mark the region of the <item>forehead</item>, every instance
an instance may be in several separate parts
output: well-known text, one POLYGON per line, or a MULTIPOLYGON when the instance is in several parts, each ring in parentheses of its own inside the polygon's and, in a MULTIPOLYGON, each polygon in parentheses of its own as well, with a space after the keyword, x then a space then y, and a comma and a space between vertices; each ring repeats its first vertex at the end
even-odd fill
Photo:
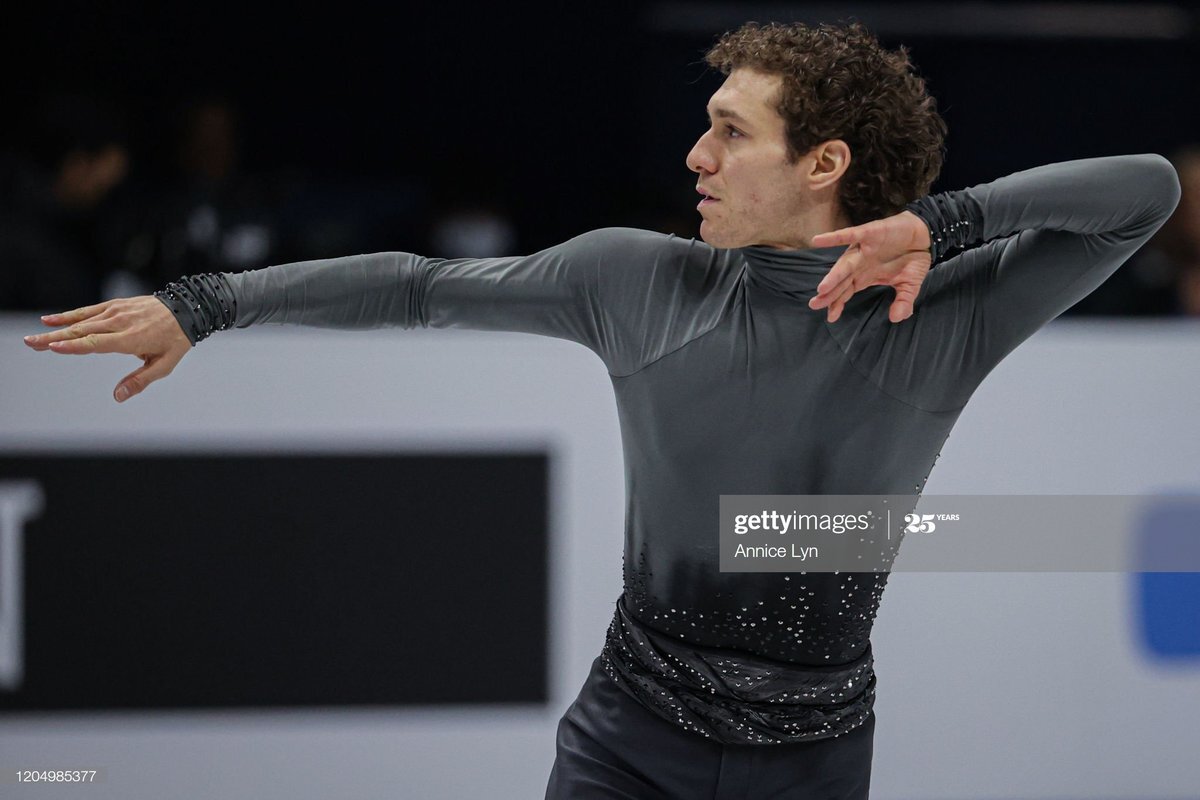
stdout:
POLYGON ((780 119, 776 107, 780 92, 782 77, 776 74, 770 74, 747 68, 739 68, 732 71, 720 88, 714 93, 708 104, 708 111, 715 116, 718 110, 731 111, 748 120, 763 122, 773 119, 780 119))

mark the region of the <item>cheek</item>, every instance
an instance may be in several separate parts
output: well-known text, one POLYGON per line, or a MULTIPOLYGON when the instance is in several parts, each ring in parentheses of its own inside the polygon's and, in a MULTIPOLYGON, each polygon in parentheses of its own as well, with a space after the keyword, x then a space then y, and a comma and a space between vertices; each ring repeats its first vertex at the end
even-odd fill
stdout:
POLYGON ((773 176, 764 174, 758 169, 747 174, 745 184, 745 191, 742 199, 745 207, 749 210, 760 210, 764 207, 772 204, 777 200, 776 193, 772 188, 773 176))

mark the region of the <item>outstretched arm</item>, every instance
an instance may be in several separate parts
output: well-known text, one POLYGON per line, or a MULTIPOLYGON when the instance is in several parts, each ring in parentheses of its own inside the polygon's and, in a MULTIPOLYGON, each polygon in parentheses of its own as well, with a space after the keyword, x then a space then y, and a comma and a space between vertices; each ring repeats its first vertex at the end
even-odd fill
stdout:
MULTIPOLYGON (((383 253, 281 265, 238 274, 224 274, 208 281, 217 291, 207 295, 203 286, 194 286, 204 315, 212 308, 208 328, 273 323, 352 329, 387 327, 451 327, 528 332, 577 341, 604 355, 611 344, 601 335, 602 323, 596 276, 604 252, 627 247, 632 237, 623 231, 595 231, 530 256, 484 259, 432 259, 406 253, 383 253)), ((145 363, 119 383, 113 395, 120 402, 170 373, 197 340, 207 334, 202 325, 193 328, 186 306, 178 318, 168 308, 169 300, 146 297, 119 299, 43 318, 44 323, 65 328, 25 339, 33 349, 75 354, 114 352, 138 355, 145 363)))
POLYGON ((25 339, 34 349, 68 353, 126 353, 141 356, 145 365, 122 380, 113 394, 119 402, 143 390, 149 383, 170 373, 189 348, 210 330, 270 323, 357 329, 383 327, 426 327, 527 332, 577 341, 598 354, 612 375, 628 375, 711 328, 721 317, 727 295, 741 275, 732 251, 720 251, 695 240, 630 228, 608 228, 590 232, 533 255, 490 259, 430 259, 406 253, 387 253, 289 264, 239 274, 187 279, 202 296, 181 304, 169 299, 179 317, 153 296, 116 300, 44 318, 45 323, 67 328, 25 339))

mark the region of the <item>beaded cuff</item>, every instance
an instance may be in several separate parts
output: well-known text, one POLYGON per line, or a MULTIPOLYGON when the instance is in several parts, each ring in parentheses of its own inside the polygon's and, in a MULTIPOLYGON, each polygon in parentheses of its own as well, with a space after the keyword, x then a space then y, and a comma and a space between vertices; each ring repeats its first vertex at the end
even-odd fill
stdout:
POLYGON ((224 330, 232 327, 236 320, 237 308, 236 300, 227 279, 221 274, 208 273, 183 277, 167 284, 166 288, 155 292, 154 296, 170 309, 193 346, 206 338, 215 330, 224 330))
POLYGON ((981 240, 983 228, 982 210, 977 202, 960 191, 956 191, 924 196, 908 204, 905 208, 924 220, 930 231, 932 263, 936 264, 943 259, 947 251, 953 248, 963 248, 981 240))

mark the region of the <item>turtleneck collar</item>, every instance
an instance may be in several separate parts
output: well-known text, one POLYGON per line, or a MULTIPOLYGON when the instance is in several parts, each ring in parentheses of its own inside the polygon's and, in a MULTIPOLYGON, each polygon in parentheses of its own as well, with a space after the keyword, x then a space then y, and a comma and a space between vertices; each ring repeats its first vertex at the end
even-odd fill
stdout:
POLYGON ((816 294, 816 287, 848 246, 840 246, 791 250, 782 250, 759 246, 744 247, 739 249, 747 264, 747 280, 749 284, 791 298, 810 298, 816 294))

